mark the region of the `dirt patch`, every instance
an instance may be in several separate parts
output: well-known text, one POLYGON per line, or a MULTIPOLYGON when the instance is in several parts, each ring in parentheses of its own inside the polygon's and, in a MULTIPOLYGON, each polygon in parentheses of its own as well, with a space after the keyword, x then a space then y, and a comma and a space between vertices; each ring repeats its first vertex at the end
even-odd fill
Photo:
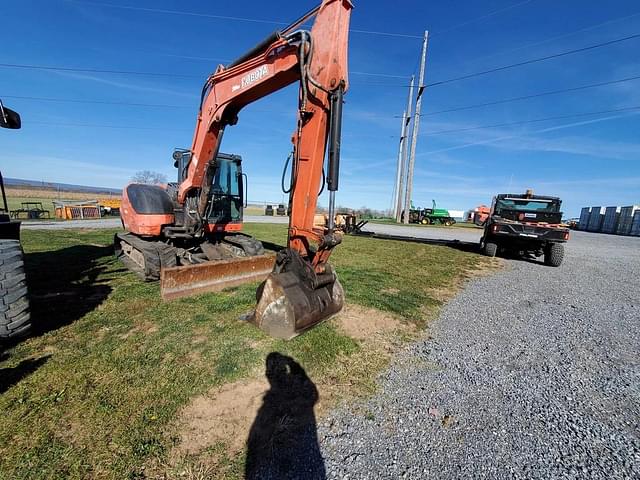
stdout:
POLYGON ((501 258, 493 257, 495 258, 487 258, 486 261, 480 263, 470 270, 467 273, 468 278, 482 277, 490 275, 494 273, 498 270, 505 268, 506 262, 501 258))
POLYGON ((184 408, 179 416, 178 428, 180 440, 179 444, 172 453, 171 457, 178 458, 191 454, 196 454, 207 448, 220 442, 225 443, 229 448, 229 453, 236 453, 243 450, 250 427, 261 405, 263 396, 269 388, 269 382, 263 377, 235 382, 213 390, 204 395, 194 398, 189 405, 184 408))
POLYGON ((449 300, 459 292, 460 286, 452 286, 446 287, 432 288, 428 289, 429 296, 438 301, 439 302, 444 303, 449 300))
POLYGON ((342 312, 333 319, 338 328, 351 337, 358 340, 369 340, 373 337, 384 336, 394 332, 408 330, 409 326, 403 323, 398 319, 388 314, 375 309, 350 304, 345 306, 342 312))
POLYGON ((158 326, 151 322, 146 321, 134 326, 131 330, 119 336, 121 339, 125 339, 135 334, 140 333, 149 334, 154 333, 158 331, 158 326))
POLYGON ((197 335, 192 338, 191 343, 195 345, 201 344, 207 342, 209 339, 210 338, 204 335, 197 335))

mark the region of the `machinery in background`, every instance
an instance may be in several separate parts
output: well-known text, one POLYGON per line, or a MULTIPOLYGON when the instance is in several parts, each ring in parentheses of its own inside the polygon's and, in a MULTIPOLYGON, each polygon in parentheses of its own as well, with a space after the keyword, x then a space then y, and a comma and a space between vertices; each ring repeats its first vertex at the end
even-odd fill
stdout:
POLYGON ((484 205, 480 205, 473 209, 469 211, 466 216, 465 221, 469 223, 473 223, 479 226, 483 226, 490 214, 490 207, 484 205))
POLYGON ((163 298, 216 290, 268 276, 257 292, 257 305, 250 321, 273 337, 292 338, 341 310, 344 300, 344 292, 328 259, 342 238, 334 226, 335 195, 338 185, 343 94, 347 91, 347 51, 349 24, 352 5, 349 0, 323 0, 321 4, 281 31, 276 32, 228 66, 220 65, 204 85, 191 149, 174 151, 175 165, 178 169, 178 182, 166 186, 130 184, 123 191, 121 215, 127 233, 115 235, 115 250, 124 263, 147 280, 160 278, 163 298), (289 196, 290 213, 287 246, 274 256, 265 255, 260 242, 242 233, 242 213, 246 196, 246 177, 242 173, 240 156, 219 153, 224 129, 236 124, 242 107, 296 82, 300 84, 297 126, 293 134, 290 181, 283 189, 289 196), (318 195, 325 186, 329 192, 330 221, 326 228, 313 228, 318 195), (315 17, 310 32, 302 28, 315 17), (325 168, 325 150, 328 157, 325 168))
POLYGON ((534 195, 530 189, 524 194, 500 194, 494 197, 489 216, 484 225, 484 231, 480 243, 480 247, 487 256, 493 257, 502 252, 523 255, 544 256, 544 261, 546 265, 557 267, 562 263, 564 255, 564 244, 569 240, 569 229, 562 223, 561 200, 557 197, 542 196, 534 195))
MULTIPOLYGON (((334 217, 334 229, 339 232, 346 234, 357 234, 361 233, 362 229, 368 222, 367 220, 361 220, 359 221, 356 215, 351 213, 346 212, 344 213, 337 213, 334 217)), ((314 225, 318 228, 326 228, 329 224, 329 214, 316 214, 314 218, 314 225)))
POLYGON ((420 208, 410 209, 409 214, 409 223, 428 225, 433 224, 440 224, 450 226, 456 223, 456 220, 451 216, 449 211, 445 209, 440 209, 436 207, 436 201, 432 199, 432 208, 426 208, 422 209, 420 208))
MULTIPOLYGON (((0 208, 0 339, 16 338, 25 335, 31 328, 30 308, 24 258, 20 240, 20 221, 11 219, 2 176, 0 172, 0 189, 2 197, 2 204, 0 208)), ((21 120, 18 113, 5 107, 0 100, 0 128, 17 129, 21 128, 21 120)))

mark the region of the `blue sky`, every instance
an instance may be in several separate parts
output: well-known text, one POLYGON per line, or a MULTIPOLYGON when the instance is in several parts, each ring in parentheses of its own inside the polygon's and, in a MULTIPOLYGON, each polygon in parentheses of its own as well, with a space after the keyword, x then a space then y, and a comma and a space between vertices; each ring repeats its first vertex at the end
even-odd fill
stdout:
MULTIPOLYGON (((137 170, 150 169, 175 177, 171 156, 174 147, 190 147, 201 85, 218 64, 230 62, 278 27, 274 22, 290 22, 315 5, 317 0, 287 1, 106 0, 102 2, 59 0, 25 0, 3 4, 3 40, 0 63, 179 73, 196 77, 180 78, 0 68, 0 98, 23 115, 22 131, 0 130, 0 163, 4 176, 100 186, 122 187, 137 170), (152 107, 36 101, 11 96, 173 105, 169 107, 152 107), (210 15, 255 19, 263 22, 214 18, 210 15), (198 13, 206 16, 160 12, 153 9, 198 13), (146 10, 117 8, 113 5, 152 9, 146 10)), ((428 206, 434 197, 440 206, 463 210, 489 201, 494 193, 534 188, 538 193, 562 196, 568 216, 578 215, 580 206, 640 204, 640 109, 621 112, 434 135, 441 131, 640 106, 640 79, 595 88, 443 114, 428 115, 439 110, 640 75, 640 37, 593 50, 430 88, 425 93, 417 152, 413 199, 416 205, 428 206)), ((351 88, 345 100, 339 205, 389 209, 393 192, 401 114, 406 104, 408 77, 417 70, 422 31, 431 31, 427 68, 427 83, 566 51, 640 33, 640 4, 634 0, 589 1, 511 0, 402 1, 360 0, 353 11, 351 29, 404 34, 410 37, 351 32, 349 58, 351 88)), ((236 127, 227 129, 221 150, 242 155, 252 201, 281 202, 280 175, 295 124, 297 89, 295 85, 245 108, 236 127)))

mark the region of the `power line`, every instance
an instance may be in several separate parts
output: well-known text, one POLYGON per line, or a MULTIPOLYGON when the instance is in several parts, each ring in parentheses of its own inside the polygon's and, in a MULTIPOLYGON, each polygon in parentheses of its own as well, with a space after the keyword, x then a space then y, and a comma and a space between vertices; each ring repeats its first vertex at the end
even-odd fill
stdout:
MULTIPOLYGON (((66 0, 73 3, 119 9, 144 12, 199 17, 223 20, 240 21, 276 25, 289 25, 289 22, 251 18, 250 17, 228 16, 203 13, 174 10, 114 4, 100 2, 76 0, 66 0)), ((477 22, 531 2, 532 0, 526 0, 504 7, 480 16, 452 26, 435 34, 440 35, 473 23, 477 22)), ((357 29, 350 28, 349 31, 354 33, 402 38, 417 39, 421 40, 424 36, 404 33, 357 29)))
POLYGON ((606 25, 623 21, 639 16, 640 12, 636 12, 636 13, 594 24, 566 33, 546 38, 542 40, 517 47, 489 54, 474 58, 474 60, 481 60, 511 53, 525 49, 546 44, 553 41, 572 36, 584 32, 600 28, 606 25))
MULTIPOLYGON (((585 47, 525 61, 494 68, 424 85, 424 87, 438 86, 458 81, 530 64, 590 50, 640 37, 640 33, 629 36, 585 47)), ((1 68, 13 68, 58 71, 67 71, 85 73, 100 73, 145 76, 152 76, 186 78, 202 78, 202 75, 185 74, 165 72, 150 72, 119 70, 48 66, 28 64, 18 64, 0 63, 1 68)), ((78 2, 133 10, 154 11, 158 10, 164 13, 188 13, 166 10, 144 8, 144 7, 123 6, 108 4, 101 4, 94 2, 78 2)), ((362 85, 393 87, 407 87, 407 85, 401 85, 366 83, 362 83, 362 85)), ((357 74, 397 78, 392 75, 364 72, 357 72, 357 74)), ((206 14, 192 14, 200 16, 210 16, 215 18, 242 19, 239 17, 225 17, 206 14)), ((281 22, 261 21, 268 23, 283 23, 281 22)), ((378 32, 376 33, 393 35, 389 33, 378 32)), ((79 0, 68 0, 75 2, 79 0)), ((255 19, 251 21, 259 21, 255 19)))
MULTIPOLYGON (((422 154, 432 154, 468 148, 476 146, 480 146, 516 138, 524 138, 523 134, 519 135, 509 135, 496 138, 453 146, 425 152, 422 154)), ((590 120, 575 122, 548 127, 543 129, 526 132, 526 136, 533 133, 544 133, 587 124, 591 124, 615 119, 627 116, 623 114, 621 115, 607 116, 590 120)))
POLYGON ((396 33, 376 31, 366 30, 353 29, 349 29, 350 32, 355 33, 368 34, 386 36, 397 37, 402 38, 421 39, 422 37, 417 35, 407 34, 396 33))
POLYGON ((117 105, 126 106, 150 107, 167 108, 194 108, 189 106, 183 105, 159 104, 140 103, 116 101, 98 100, 70 99, 56 98, 44 97, 24 96, 4 95, 1 97, 6 98, 42 101, 66 103, 91 104, 117 105))
POLYGON ((246 17, 229 16, 217 15, 205 13, 183 11, 155 8, 151 8, 126 5, 119 5, 107 3, 89 1, 73 0, 67 0, 68 2, 94 6, 113 8, 126 10, 141 11, 151 13, 156 13, 187 16, 200 17, 224 20, 240 21, 277 25, 288 25, 288 22, 250 18, 246 17))
POLYGON ((79 123, 61 123, 42 121, 32 121, 24 122, 23 120, 22 126, 35 125, 46 125, 52 127, 79 127, 116 129, 135 130, 160 130, 183 131, 187 131, 187 129, 181 128, 176 128, 168 125, 153 127, 146 127, 126 125, 113 125, 101 124, 79 123))
POLYGON ((48 66, 28 64, 18 64, 0 63, 0 67, 5 68, 30 69, 39 70, 77 72, 86 73, 96 73, 119 74, 127 75, 148 76, 174 77, 185 78, 202 78, 202 75, 195 75, 164 72, 152 72, 130 71, 123 70, 101 69, 66 67, 48 66))
POLYGON ((595 49, 630 40, 640 37, 640 33, 588 46, 559 53, 524 61, 473 73, 449 79, 426 84, 425 87, 429 87, 438 86, 487 74, 494 73, 508 69, 514 68, 540 62, 561 57, 595 49))
POLYGON ((426 113, 422 116, 429 116, 471 109, 508 103, 523 100, 558 94, 572 92, 592 88, 626 82, 634 80, 640 79, 640 76, 635 76, 604 82, 602 82, 574 87, 543 92, 498 100, 482 103, 450 108, 426 113))
MULTIPOLYGON (((584 47, 546 56, 502 66, 487 70, 481 71, 423 85, 422 87, 416 86, 415 88, 431 87, 443 85, 454 82, 514 68, 544 61, 587 51, 634 39, 640 37, 640 33, 584 47)), ((407 84, 370 83, 369 83, 363 83, 360 85, 376 86, 393 87, 408 88, 407 84)))
POLYGON ((361 75, 370 76, 377 76, 381 77, 394 78, 407 79, 411 76, 403 75, 384 74, 382 73, 365 72, 359 71, 349 71, 349 74, 361 75))
POLYGON ((527 124, 563 119, 597 115, 622 112, 627 111, 640 109, 640 106, 634 106, 630 107, 627 107, 616 109, 605 110, 592 112, 587 112, 565 115, 556 116, 527 120, 487 125, 463 128, 458 129, 442 130, 428 133, 428 136, 432 136, 484 129, 527 124))
POLYGON ((437 35, 441 35, 450 31, 485 19, 529 3, 533 0, 526 0, 501 8, 478 17, 452 26, 444 30, 434 32, 431 36, 437 35))
MULTIPOLYGON (((137 11, 141 11, 149 13, 156 13, 187 16, 202 17, 223 20, 240 21, 266 24, 287 26, 291 22, 286 22, 260 19, 245 17, 216 15, 212 14, 193 12, 173 10, 143 7, 118 5, 106 3, 75 0, 66 0, 71 2, 80 4, 113 8, 137 11)), ((423 36, 400 33, 368 30, 350 29, 350 32, 355 33, 396 37, 404 38, 421 39, 423 36)))
MULTIPOLYGON (((466 79, 517 67, 561 57, 594 49, 630 40, 640 37, 640 33, 617 39, 609 41, 538 58, 494 68, 492 69, 473 73, 424 85, 428 87, 438 86, 466 79)), ((96 69, 65 67, 60 67, 26 64, 16 64, 0 63, 0 68, 7 68, 30 69, 49 71, 66 71, 88 73, 101 73, 146 76, 178 77, 183 78, 202 78, 202 76, 185 74, 162 72, 153 72, 131 71, 108 69, 96 69)), ((391 87, 401 87, 405 88, 409 85, 404 85, 377 83, 369 83, 363 82, 359 85, 391 87)), ((592 88, 589 86, 577 87, 576 90, 584 88, 592 88)), ((514 101, 521 98, 507 99, 507 101, 514 101)), ((426 115, 431 115, 444 112, 433 112, 426 115)), ((372 73, 369 75, 383 75, 388 76, 385 74, 380 74, 372 73)), ((476 108, 474 106, 460 108, 460 109, 471 108, 476 108)), ((358 72, 361 74, 370 74, 367 72, 358 72)), ((495 103, 506 103, 506 101, 499 101, 495 103)), ((546 95, 551 93, 543 93, 546 95)))
MULTIPOLYGON (((432 112, 422 114, 423 117, 472 109, 501 104, 552 95, 566 93, 631 81, 640 79, 640 75, 574 87, 542 92, 481 103, 449 108, 432 112)), ((3 95, 3 98, 9 98, 13 99, 67 103, 110 105, 161 108, 171 108, 192 109, 194 106, 181 105, 132 102, 104 100, 76 99, 32 96, 3 95)), ((394 118, 400 118, 395 115, 394 118)))
MULTIPOLYGON (((173 73, 167 72, 151 72, 133 71, 109 69, 97 69, 68 67, 48 66, 28 64, 16 64, 0 63, 0 67, 5 68, 27 69, 53 71, 73 72, 84 73, 100 73, 145 76, 175 77, 180 78, 204 78, 203 75, 173 73)), ((355 71, 350 73, 358 75, 375 76, 394 78, 407 78, 406 76, 367 72, 355 71)))

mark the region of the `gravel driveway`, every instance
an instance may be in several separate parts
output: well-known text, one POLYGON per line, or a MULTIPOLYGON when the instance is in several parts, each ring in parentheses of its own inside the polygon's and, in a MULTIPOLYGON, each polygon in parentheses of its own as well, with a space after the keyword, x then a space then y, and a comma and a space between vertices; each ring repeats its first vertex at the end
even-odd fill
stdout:
POLYGON ((507 269, 492 276, 474 280, 446 306, 429 331, 431 338, 405 348, 380 380, 380 393, 357 408, 338 410, 322 421, 317 431, 328 478, 609 478, 640 478, 640 238, 622 237, 574 232, 561 268, 553 268, 525 261, 507 260, 507 269))

